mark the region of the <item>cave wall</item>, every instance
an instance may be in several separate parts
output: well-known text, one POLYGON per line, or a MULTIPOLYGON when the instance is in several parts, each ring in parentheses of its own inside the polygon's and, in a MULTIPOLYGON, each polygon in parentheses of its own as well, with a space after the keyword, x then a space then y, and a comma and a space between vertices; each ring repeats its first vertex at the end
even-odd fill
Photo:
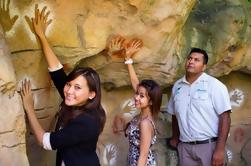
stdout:
POLYGON ((177 154, 165 146, 165 138, 170 137, 170 118, 165 112, 172 84, 184 74, 184 62, 191 47, 199 47, 207 50, 209 55, 209 62, 207 72, 223 81, 227 85, 233 108, 231 130, 227 144, 228 160, 231 165, 247 165, 251 164, 249 157, 251 153, 250 131, 251 117, 250 100, 251 42, 251 3, 246 0, 214 0, 210 1, 202 0, 115 0, 77 0, 70 2, 66 0, 2 0, 0 4, 0 55, 1 59, 0 64, 0 111, 2 115, 0 119, 0 165, 52 165, 55 161, 55 152, 49 152, 44 150, 36 144, 28 126, 25 122, 25 118, 18 90, 22 79, 31 79, 32 85, 32 90, 35 100, 35 111, 40 122, 46 130, 53 130, 55 123, 55 115, 61 100, 54 87, 48 74, 48 69, 39 44, 31 29, 30 19, 34 14, 34 6, 38 3, 40 9, 45 5, 51 12, 50 17, 53 21, 47 31, 48 39, 53 49, 63 64, 67 72, 77 65, 82 66, 90 66, 96 69, 100 75, 102 83, 102 102, 107 114, 107 122, 98 144, 97 152, 103 166, 114 165, 120 165, 126 163, 127 147, 127 141, 123 133, 116 135, 111 132, 112 121, 115 115, 122 114, 125 119, 129 119, 138 112, 131 107, 133 93, 127 71, 122 59, 113 59, 106 54, 107 43, 112 36, 119 34, 129 39, 138 38, 144 42, 144 46, 134 58, 136 71, 140 79, 153 79, 160 83, 164 90, 161 113, 158 122, 158 143, 153 149, 157 153, 159 165, 177 165, 177 154))

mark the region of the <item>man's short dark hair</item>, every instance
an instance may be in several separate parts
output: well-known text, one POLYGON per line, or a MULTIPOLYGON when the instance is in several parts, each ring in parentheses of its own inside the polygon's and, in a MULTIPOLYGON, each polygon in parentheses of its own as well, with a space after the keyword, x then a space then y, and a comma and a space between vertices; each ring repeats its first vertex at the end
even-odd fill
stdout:
POLYGON ((205 50, 198 48, 191 48, 191 50, 189 54, 189 56, 193 53, 199 53, 203 54, 203 63, 206 64, 208 63, 208 55, 205 50))

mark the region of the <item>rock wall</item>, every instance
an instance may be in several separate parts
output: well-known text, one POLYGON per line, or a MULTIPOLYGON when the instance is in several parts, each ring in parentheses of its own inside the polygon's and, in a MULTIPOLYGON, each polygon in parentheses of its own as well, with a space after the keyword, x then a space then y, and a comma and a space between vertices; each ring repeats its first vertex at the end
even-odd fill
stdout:
POLYGON ((251 155, 251 143, 250 145, 251 135, 250 133, 251 129, 251 102, 250 104, 251 90, 250 83, 251 79, 250 75, 239 72, 232 72, 230 75, 222 77, 221 79, 227 86, 229 91, 231 102, 232 108, 231 121, 232 119, 230 133, 228 139, 227 146, 229 161, 232 165, 251 165, 250 153, 251 155))
POLYGON ((218 77, 227 85, 233 106, 231 130, 228 141, 228 157, 230 165, 250 165, 251 134, 250 136, 251 113, 249 100, 251 91, 250 87, 251 55, 251 3, 246 0, 199 0, 111 0, 76 0, 72 2, 65 0, 1 0, 0 5, 0 24, 2 28, 0 32, 0 100, 1 104, 0 111, 4 116, 0 117, 0 165, 53 165, 56 153, 46 151, 37 146, 34 138, 25 122, 24 114, 18 91, 20 81, 27 77, 32 83, 32 89, 35 99, 35 109, 40 122, 46 130, 53 130, 55 122, 55 115, 58 110, 58 106, 61 101, 49 77, 46 63, 37 40, 31 29, 30 19, 34 14, 34 7, 37 2, 40 8, 46 6, 51 12, 50 18, 54 20, 46 32, 53 49, 62 62, 66 71, 70 71, 75 65, 84 66, 88 65, 96 69, 101 77, 103 89, 103 96, 102 101, 108 116, 104 132, 100 138, 97 150, 102 166, 115 165, 126 165, 127 141, 123 133, 115 136, 111 131, 112 120, 116 114, 122 114, 125 119, 129 119, 138 112, 131 107, 131 97, 133 96, 127 71, 122 59, 109 57, 106 53, 107 42, 114 35, 119 34, 129 38, 141 38, 145 45, 135 57, 135 68, 140 79, 147 78, 156 80, 164 88, 162 112, 158 121, 158 132, 159 142, 153 149, 158 155, 158 161, 160 166, 177 164, 177 157, 175 152, 167 148, 164 139, 170 136, 170 118, 165 112, 171 86, 175 81, 184 74, 183 64, 191 47, 200 47, 206 49, 209 54, 209 63, 207 72, 212 75, 218 77))
POLYGON ((4 34, 2 29, 0 25, 0 69, 1 67, 0 74, 0 115, 1 113, 0 120, 0 165, 8 165, 12 166, 17 165, 28 165, 28 159, 26 153, 26 143, 25 138, 26 128, 23 109, 21 100, 18 94, 15 89, 16 85, 16 77, 14 71, 13 65, 11 61, 10 54, 8 47, 4 38, 4 34))

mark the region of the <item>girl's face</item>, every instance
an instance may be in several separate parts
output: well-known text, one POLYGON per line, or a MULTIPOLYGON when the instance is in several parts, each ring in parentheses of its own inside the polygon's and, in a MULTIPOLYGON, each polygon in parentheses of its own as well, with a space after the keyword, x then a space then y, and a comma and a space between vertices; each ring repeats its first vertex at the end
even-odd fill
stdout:
POLYGON ((144 109, 150 107, 150 97, 149 97, 145 88, 141 86, 139 86, 136 93, 134 97, 135 103, 135 107, 138 109, 144 109))
POLYGON ((87 82, 86 78, 80 75, 81 76, 79 76, 73 80, 66 83, 64 87, 65 104, 68 106, 80 106, 84 104, 89 100, 87 99, 93 99, 95 96, 95 92, 90 92, 87 82))

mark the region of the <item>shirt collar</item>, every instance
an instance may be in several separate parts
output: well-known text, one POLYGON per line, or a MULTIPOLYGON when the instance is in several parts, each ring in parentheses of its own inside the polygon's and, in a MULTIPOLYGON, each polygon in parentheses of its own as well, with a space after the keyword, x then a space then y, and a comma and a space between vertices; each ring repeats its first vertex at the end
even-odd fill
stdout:
MULTIPOLYGON (((203 72, 197 79, 197 80, 194 81, 193 84, 201 81, 206 81, 207 79, 207 74, 203 72)), ((181 79, 180 83, 181 81, 181 83, 190 84, 186 79, 186 78, 185 74, 181 79)))

